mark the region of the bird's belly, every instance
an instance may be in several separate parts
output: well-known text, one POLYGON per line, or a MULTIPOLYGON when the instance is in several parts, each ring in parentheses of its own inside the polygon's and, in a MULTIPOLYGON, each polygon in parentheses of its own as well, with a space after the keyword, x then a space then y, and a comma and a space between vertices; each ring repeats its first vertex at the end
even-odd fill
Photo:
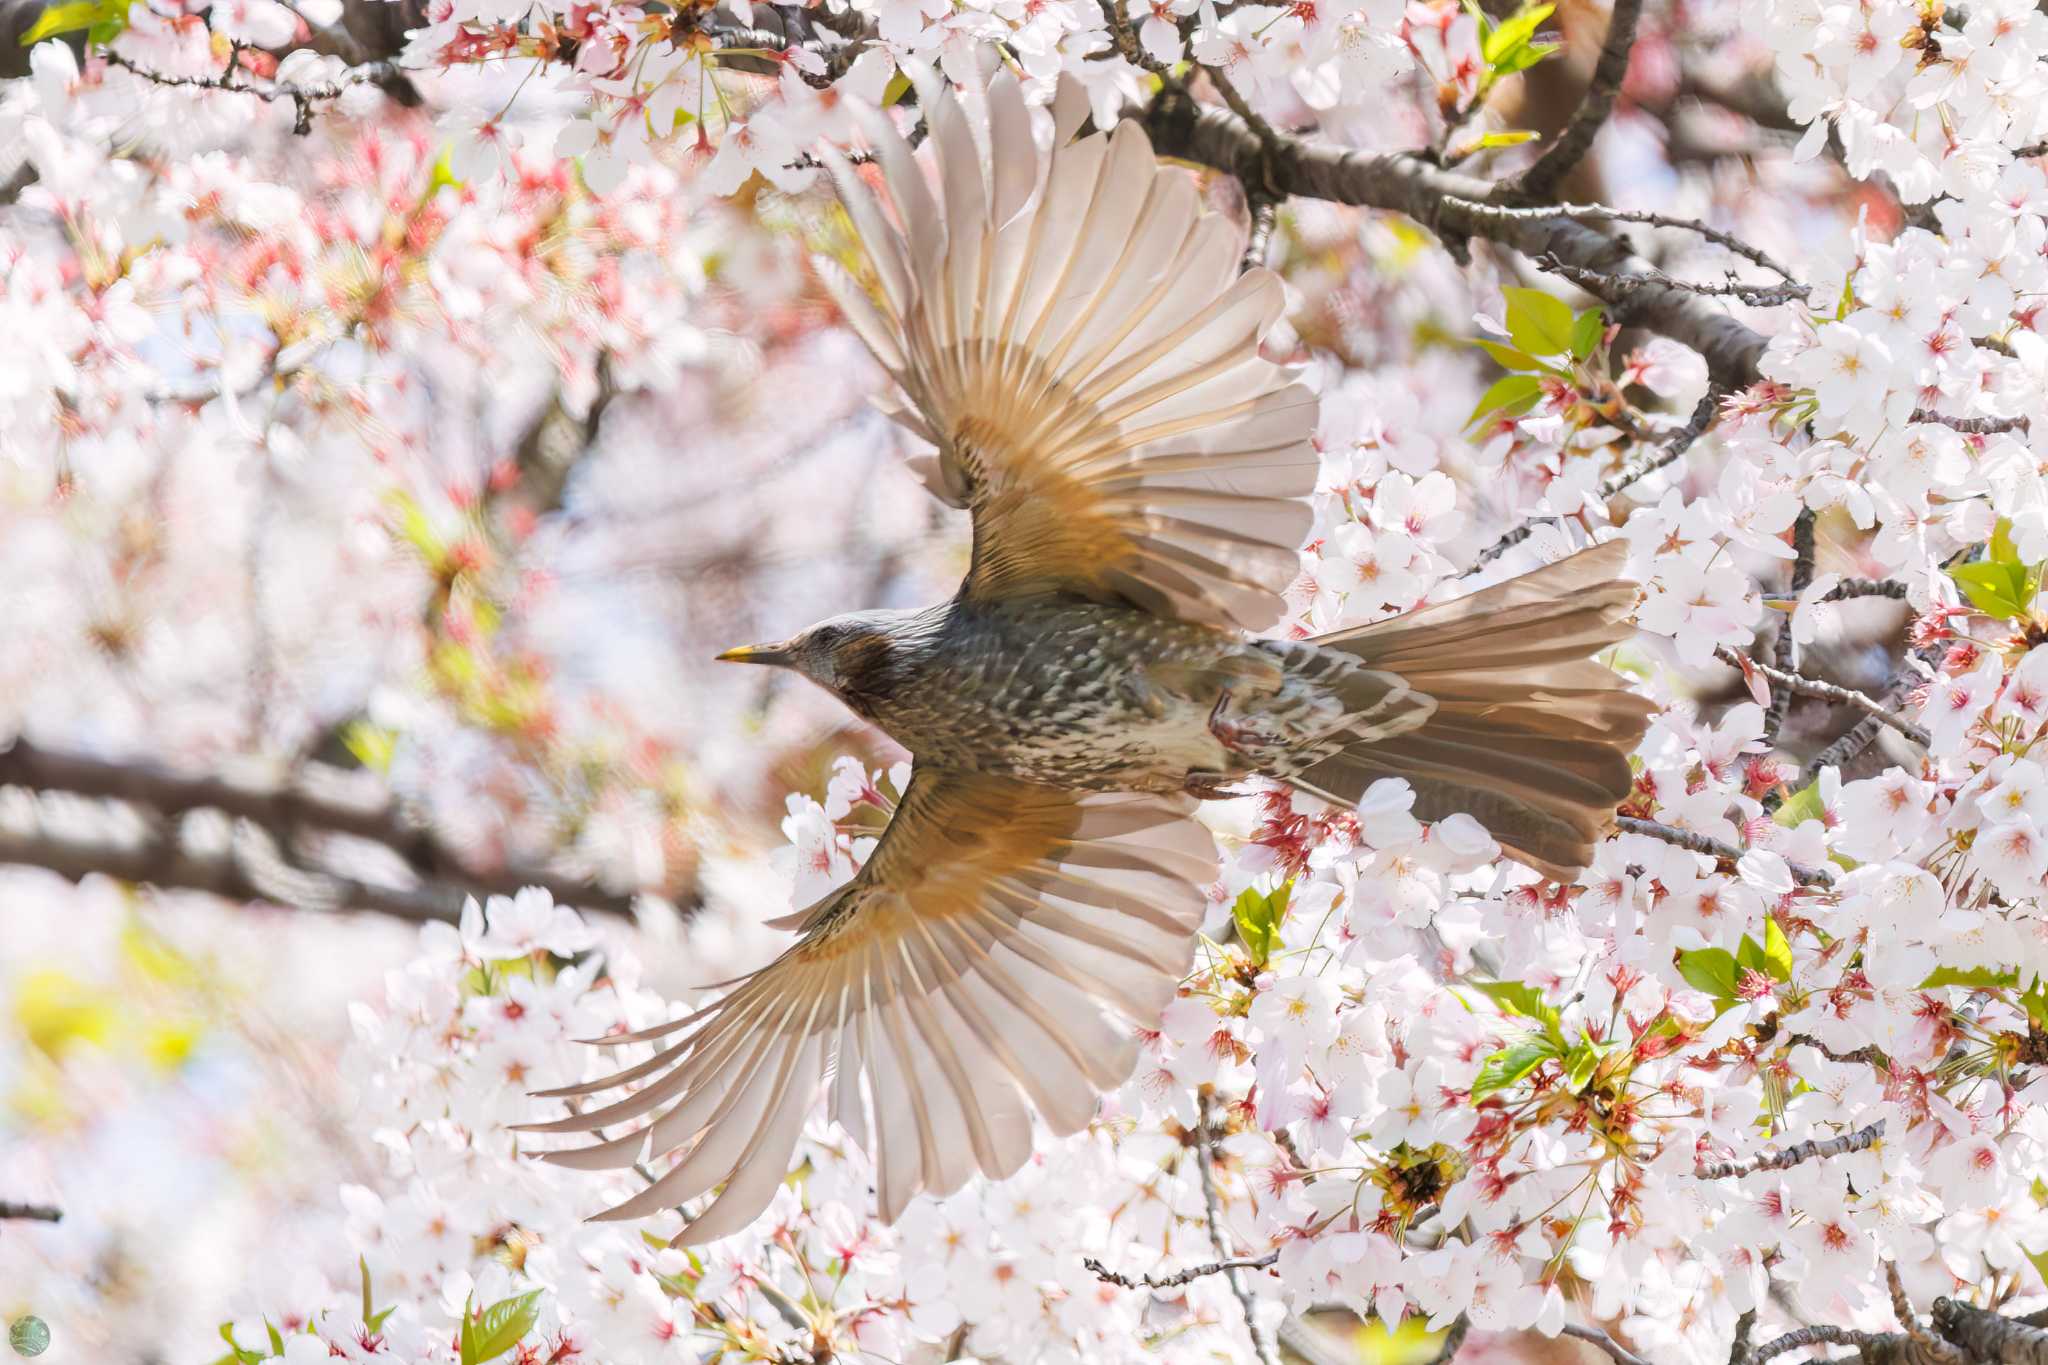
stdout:
POLYGON ((1101 694, 1033 699, 1050 704, 1003 704, 1011 699, 995 698, 996 705, 956 704, 939 723, 916 726, 913 751, 920 760, 1052 786, 1097 790, 1180 791, 1190 772, 1219 773, 1232 769, 1231 757, 1208 728, 1210 706, 1179 697, 1151 698, 1151 706, 1136 705, 1111 688, 1101 694))

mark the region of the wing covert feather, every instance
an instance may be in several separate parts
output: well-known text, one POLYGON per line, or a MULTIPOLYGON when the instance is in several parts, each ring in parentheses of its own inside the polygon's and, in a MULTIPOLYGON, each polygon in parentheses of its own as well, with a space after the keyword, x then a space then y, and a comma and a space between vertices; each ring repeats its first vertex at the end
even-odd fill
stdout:
POLYGON ((1161 615, 1257 631, 1278 621, 1312 517, 1305 500, 1317 477, 1315 396, 1257 349, 1282 310, 1282 286, 1269 270, 1238 272, 1234 229, 1203 209, 1186 172, 1159 164, 1141 127, 1132 122, 1040 151, 1015 78, 1004 72, 987 92, 987 161, 956 95, 939 94, 929 115, 938 195, 885 115, 867 123, 881 169, 879 199, 841 158, 827 157, 877 276, 874 297, 828 266, 820 270, 855 328, 910 401, 897 420, 937 447, 936 467, 919 471, 937 496, 974 514, 974 555, 964 592, 984 600, 1056 590, 1127 603, 1161 615))

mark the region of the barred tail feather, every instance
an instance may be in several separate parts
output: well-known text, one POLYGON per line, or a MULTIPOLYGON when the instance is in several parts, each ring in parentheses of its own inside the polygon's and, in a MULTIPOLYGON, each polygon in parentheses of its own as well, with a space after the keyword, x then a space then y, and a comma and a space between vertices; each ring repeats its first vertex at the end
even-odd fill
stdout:
POLYGON ((1315 640, 1399 678, 1438 704, 1426 722, 1409 732, 1359 741, 1288 778, 1299 789, 1352 804, 1380 777, 1405 777, 1417 793, 1414 815, 1427 822, 1465 811, 1482 822, 1510 855, 1552 878, 1570 881, 1587 863, 1633 783, 1629 757, 1644 735, 1655 707, 1627 689, 1626 679, 1590 657, 1631 633, 1625 619, 1637 599, 1637 585, 1615 577, 1627 553, 1617 540, 1447 604, 1315 640))

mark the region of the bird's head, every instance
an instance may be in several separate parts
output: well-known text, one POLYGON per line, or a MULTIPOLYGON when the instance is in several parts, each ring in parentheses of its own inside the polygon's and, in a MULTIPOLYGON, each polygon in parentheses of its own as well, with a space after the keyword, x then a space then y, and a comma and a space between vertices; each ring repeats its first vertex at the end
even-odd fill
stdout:
POLYGON ((888 611, 863 611, 823 620, 784 641, 731 648, 715 656, 720 660, 768 665, 793 670, 863 710, 862 699, 884 694, 896 663, 900 643, 898 636, 905 613, 888 611))

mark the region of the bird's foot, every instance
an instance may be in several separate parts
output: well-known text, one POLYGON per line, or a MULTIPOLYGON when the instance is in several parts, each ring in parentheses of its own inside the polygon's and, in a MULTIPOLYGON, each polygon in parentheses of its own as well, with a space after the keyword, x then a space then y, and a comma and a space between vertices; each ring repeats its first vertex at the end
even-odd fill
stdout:
POLYGON ((1251 794, 1249 790, 1232 785, 1234 778, 1228 774, 1198 771, 1189 773, 1184 781, 1184 792, 1201 800, 1218 800, 1233 799, 1251 794))
POLYGON ((1285 748, 1287 743, 1284 737, 1256 726, 1235 721, 1225 714, 1233 696, 1228 688, 1220 693, 1208 719, 1208 727, 1213 736, 1229 751, 1251 754, 1269 753, 1276 748, 1285 748))

